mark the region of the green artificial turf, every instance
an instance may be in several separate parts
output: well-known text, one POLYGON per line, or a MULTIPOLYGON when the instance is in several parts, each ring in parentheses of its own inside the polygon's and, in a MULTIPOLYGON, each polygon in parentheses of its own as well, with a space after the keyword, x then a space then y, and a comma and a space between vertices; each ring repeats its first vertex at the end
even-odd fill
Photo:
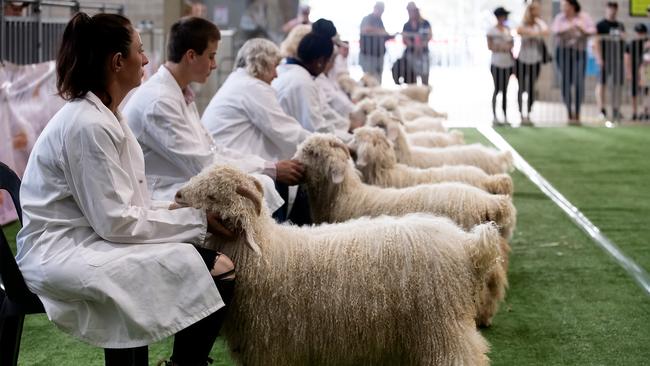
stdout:
POLYGON ((647 221, 650 215, 650 128, 643 126, 608 129, 604 128, 584 128, 504 129, 499 131, 511 145, 613 241, 627 254, 647 271, 650 271, 650 252, 649 248, 650 226, 647 221))
MULTIPOLYGON (((482 331, 492 346, 490 357, 495 365, 646 365, 650 359, 650 300, 627 274, 583 233, 573 225, 557 207, 519 173, 513 173, 516 190, 514 199, 518 212, 518 226, 513 240, 509 275, 510 287, 506 301, 495 318, 492 328, 482 331)), ((630 128, 608 130, 563 128, 550 130, 534 129, 499 130, 526 158, 615 242, 647 269, 649 256, 642 246, 650 228, 641 225, 650 210, 643 181, 648 181, 647 149, 643 144, 650 136, 650 130, 630 128)), ((29 316, 26 321, 20 359, 20 365, 103 365, 102 350, 83 344, 60 332, 43 316, 29 316)), ((171 338, 150 347, 150 363, 170 355, 171 338)), ((224 353, 224 345, 220 342, 213 351, 216 365, 232 365, 224 353)), ((467 141, 483 140, 476 131, 465 130, 467 141)), ((18 227, 14 224, 4 228, 9 234, 18 227)))
MULTIPOLYGON (((510 287, 506 301, 495 318, 493 327, 483 332, 492 345, 491 359, 494 365, 647 365, 650 358, 650 322, 650 299, 626 272, 566 218, 565 214, 519 173, 513 175, 515 182, 515 205, 518 210, 518 226, 511 243, 512 249, 509 275, 510 287)), ((597 130, 562 128, 558 129, 499 129, 500 133, 539 171, 589 217, 598 225, 602 225, 605 233, 627 251, 633 239, 647 237, 648 228, 641 224, 642 216, 635 219, 636 224, 620 217, 622 212, 648 210, 641 202, 636 202, 633 197, 646 196, 642 182, 648 176, 644 155, 638 152, 645 148, 643 136, 650 137, 650 129, 597 130), (614 159, 606 158, 608 150, 616 151, 614 159)), ((485 142, 475 131, 465 131, 467 140, 485 142)))

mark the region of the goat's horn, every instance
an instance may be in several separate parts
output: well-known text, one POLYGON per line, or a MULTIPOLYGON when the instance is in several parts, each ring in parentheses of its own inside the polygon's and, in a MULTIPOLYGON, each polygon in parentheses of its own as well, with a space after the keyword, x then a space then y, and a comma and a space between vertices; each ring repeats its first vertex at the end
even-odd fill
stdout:
POLYGON ((257 196, 249 189, 245 187, 239 186, 236 189, 236 193, 250 200, 254 203, 257 214, 258 215, 260 215, 262 206, 262 203, 258 196, 257 196))

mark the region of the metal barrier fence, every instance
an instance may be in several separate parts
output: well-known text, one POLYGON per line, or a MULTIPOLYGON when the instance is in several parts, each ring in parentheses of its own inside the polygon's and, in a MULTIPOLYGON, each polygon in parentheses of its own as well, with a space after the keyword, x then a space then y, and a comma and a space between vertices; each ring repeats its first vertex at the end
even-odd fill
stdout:
POLYGON ((449 113, 451 119, 469 123, 493 121, 493 103, 497 121, 503 122, 505 113, 509 122, 515 125, 532 121, 541 124, 565 124, 569 119, 596 124, 609 124, 615 121, 649 118, 650 104, 647 91, 650 84, 650 44, 644 34, 621 36, 594 36, 571 43, 552 36, 540 38, 513 37, 500 56, 492 57, 485 34, 462 35, 454 34, 438 34, 417 49, 405 47, 403 38, 423 35, 402 33, 393 38, 382 36, 361 37, 359 44, 353 43, 350 52, 352 64, 357 60, 362 71, 381 76, 382 85, 393 88, 395 84, 428 81, 433 88, 431 102, 434 106, 449 113))
POLYGON ((0 61, 7 61, 18 64, 29 64, 47 61, 55 58, 64 29, 70 15, 80 10, 104 12, 116 12, 123 15, 124 5, 93 3, 74 1, 46 1, 36 0, 20 1, 18 6, 11 1, 0 0, 0 61))

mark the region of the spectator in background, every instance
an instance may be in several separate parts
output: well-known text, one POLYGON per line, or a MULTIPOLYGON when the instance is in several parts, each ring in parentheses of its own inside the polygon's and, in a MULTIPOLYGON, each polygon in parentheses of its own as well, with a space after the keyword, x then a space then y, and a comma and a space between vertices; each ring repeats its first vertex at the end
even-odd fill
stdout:
POLYGON ((364 72, 373 75, 380 83, 382 78, 384 62, 384 55, 386 51, 385 42, 393 37, 386 32, 383 22, 381 18, 384 11, 384 2, 377 2, 374 6, 372 13, 363 18, 360 27, 360 51, 359 62, 364 72))
POLYGON ((403 26, 402 35, 403 41, 406 46, 405 55, 408 64, 409 64, 414 75, 414 79, 420 76, 423 85, 428 85, 429 71, 429 54, 428 43, 432 37, 431 27, 429 22, 422 18, 420 11, 414 2, 408 2, 407 9, 409 20, 403 26))
POLYGON ((580 110, 584 95, 584 89, 586 69, 586 48, 588 37, 596 32, 593 21, 587 13, 581 10, 580 3, 576 0, 562 0, 562 10, 555 18, 551 29, 556 39, 556 50, 555 57, 558 70, 561 76, 561 86, 562 96, 568 112, 570 125, 580 125, 580 110))
POLYGON ((610 1, 606 5, 606 17, 597 23, 596 27, 598 36, 598 40, 594 43, 596 60, 600 68, 600 83, 598 91, 601 114, 603 120, 607 118, 606 105, 606 99, 608 79, 610 80, 610 87, 612 98, 612 116, 615 121, 619 121, 621 117, 620 109, 624 76, 624 61, 623 63, 625 45, 624 36, 625 29, 623 24, 616 20, 618 9, 618 3, 610 1))
POLYGON ((541 12, 539 0, 534 0, 527 6, 522 23, 517 29, 517 33, 522 37, 521 46, 518 57, 515 63, 515 69, 519 87, 518 90, 518 105, 521 116, 521 124, 525 126, 532 126, 533 124, 530 119, 530 115, 535 98, 535 84, 539 76, 544 57, 545 46, 543 37, 549 35, 549 30, 547 24, 540 18, 541 12), (523 99, 523 95, 524 91, 527 95, 527 104, 526 113, 524 116, 523 99))
POLYGON ((641 87, 642 69, 644 61, 644 55, 648 39, 647 35, 648 29, 645 24, 639 23, 634 28, 637 36, 626 45, 625 54, 625 62, 626 78, 631 82, 632 108, 633 112, 632 116, 632 120, 650 119, 650 113, 646 105, 644 107, 644 114, 638 114, 638 97, 644 98, 647 94, 647 87, 641 87))
POLYGON ((312 23, 309 18, 311 9, 309 5, 301 4, 299 7, 297 16, 283 25, 282 29, 285 34, 290 32, 294 27, 300 24, 311 25, 312 23))
POLYGON ((492 51, 491 62, 491 72, 494 84, 494 90, 492 98, 493 125, 508 125, 507 114, 506 110, 507 104, 507 89, 510 77, 512 73, 514 64, 514 59, 512 55, 512 50, 514 41, 509 28, 506 24, 509 12, 502 7, 498 7, 494 12, 497 21, 496 25, 488 30, 487 36, 488 48, 492 51), (496 112, 496 101, 498 93, 502 93, 502 109, 504 118, 503 122, 499 121, 496 112))
POLYGON ((4 3, 3 12, 4 10, 4 16, 24 16, 25 12, 24 9, 26 9, 29 5, 29 3, 25 2, 18 1, 18 2, 13 1, 9 1, 4 3))

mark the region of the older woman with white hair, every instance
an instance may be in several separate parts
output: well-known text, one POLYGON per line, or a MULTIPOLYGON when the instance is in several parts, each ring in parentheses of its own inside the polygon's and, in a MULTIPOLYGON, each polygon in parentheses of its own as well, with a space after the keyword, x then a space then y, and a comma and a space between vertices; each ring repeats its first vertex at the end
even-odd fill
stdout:
POLYGON ((289 159, 294 155, 297 146, 311 133, 303 128, 298 121, 284 112, 279 103, 275 91, 269 84, 277 76, 276 67, 281 59, 278 47, 270 41, 263 39, 251 39, 244 44, 236 56, 235 69, 209 103, 202 117, 202 122, 209 131, 216 142, 233 149, 259 156, 267 160, 280 160, 289 159))
POLYGON ((280 51, 276 45, 270 41, 258 38, 247 41, 239 51, 236 57, 234 70, 209 103, 202 117, 202 122, 216 142, 232 149, 259 156, 269 161, 277 161, 276 166, 278 175, 285 171, 293 174, 292 179, 276 179, 276 189, 286 202, 274 215, 280 221, 290 218, 296 224, 310 223, 309 210, 305 205, 306 201, 296 189, 289 190, 288 186, 299 182, 302 178, 302 165, 296 161, 288 160, 295 154, 297 146, 311 134, 295 119, 286 113, 280 105, 275 91, 270 84, 277 75, 276 68, 281 59, 280 51), (289 202, 293 202, 293 210, 288 207, 289 202))

